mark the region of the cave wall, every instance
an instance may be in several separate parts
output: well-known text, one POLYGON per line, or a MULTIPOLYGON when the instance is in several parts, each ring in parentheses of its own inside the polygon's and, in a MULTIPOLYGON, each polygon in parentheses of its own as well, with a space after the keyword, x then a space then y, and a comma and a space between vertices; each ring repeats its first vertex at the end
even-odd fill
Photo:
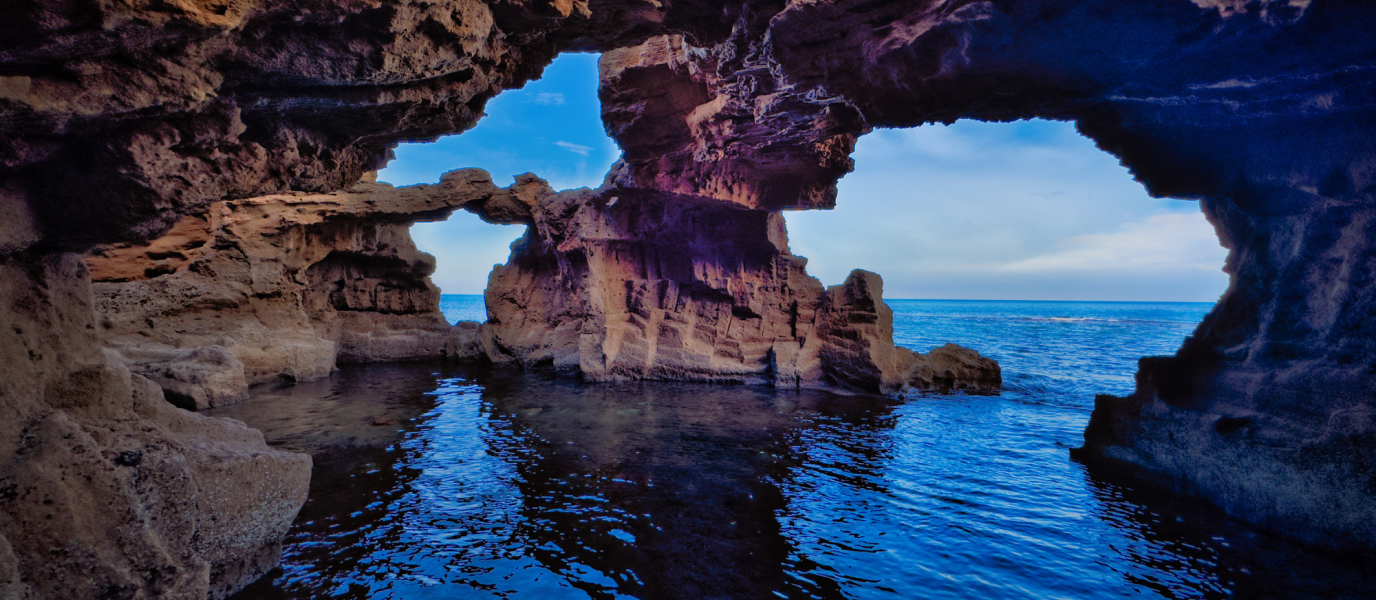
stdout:
MULTIPOLYGON (((1097 468, 1126 469, 1210 499, 1239 517, 1318 543, 1371 548, 1372 469, 1371 210, 1376 169, 1376 6, 1361 0, 957 0, 777 2, 307 0, 60 1, 19 0, 0 7, 0 258, 6 360, 0 423, 0 569, 6 593, 51 597, 221 597, 265 569, 304 483, 304 458, 272 453, 249 431, 167 408, 145 376, 130 375, 124 357, 103 352, 86 272, 69 252, 157 239, 182 219, 226 201, 342 191, 383 162, 392 143, 466 130, 492 95, 535 76, 559 50, 603 50, 603 121, 625 151, 625 162, 608 181, 616 195, 721 201, 757 211, 830 207, 856 137, 872 129, 972 118, 997 121, 1037 117, 1076 121, 1079 130, 1121 160, 1152 194, 1199 199, 1229 250, 1230 289, 1176 357, 1145 359, 1132 397, 1100 399, 1079 457, 1097 468), (243 528, 223 530, 200 519, 216 489, 244 490, 236 505, 215 507, 243 528), (280 486, 220 465, 266 461, 280 486), (111 523, 87 522, 97 496, 111 523), (92 479, 59 475, 81 460, 92 479), (62 527, 33 526, 35 515, 50 515, 62 527)), ((341 281, 352 266, 338 254, 305 279, 341 281)), ((166 252, 142 276, 173 277, 184 265, 166 252)), ((358 289, 339 289, 333 309, 358 301, 358 289)), ((356 273, 364 279, 395 271, 393 263, 356 273)))
POLYGON ((155 384, 130 372, 101 345, 94 316, 91 287, 82 260, 72 253, 38 257, 8 256, 0 266, 0 300, 4 306, 0 345, 4 375, 0 381, 0 441, 7 450, 0 468, 0 560, 0 591, 8 598, 71 598, 126 597, 191 598, 222 597, 257 578, 279 560, 282 537, 305 499, 310 475, 311 457, 269 449, 260 433, 235 421, 205 418, 172 407, 155 384))
POLYGON ((1020 2, 814 2, 783 5, 768 19, 740 20, 730 38, 707 44, 688 33, 666 35, 604 55, 602 97, 607 128, 628 151, 615 184, 714 198, 753 208, 826 208, 834 202, 833 180, 846 170, 854 139, 875 127, 902 127, 967 118, 998 121, 1037 117, 1075 121, 1079 131, 1120 159, 1151 194, 1199 200, 1230 254, 1224 269, 1232 275, 1230 288, 1176 356, 1143 359, 1137 391, 1127 399, 1100 397, 1077 459, 1109 472, 1128 472, 1213 501, 1235 516, 1297 538, 1328 546, 1372 549, 1376 538, 1376 355, 1371 327, 1373 254, 1370 232, 1376 175, 1376 7, 1367 2, 1299 1, 1020 2))
MULTIPOLYGON (((488 97, 537 75, 556 51, 544 34, 569 16, 586 19, 586 5, 466 2, 237 0, 51 2, 27 0, 0 5, 0 321, 0 352, 5 353, 0 395, 0 596, 27 598, 225 598, 276 565, 282 538, 306 497, 311 459, 267 448, 260 434, 233 421, 207 418, 175 408, 147 374, 169 382, 182 376, 201 388, 237 389, 243 380, 219 376, 240 357, 201 346, 141 369, 140 357, 102 348, 122 326, 118 316, 149 312, 147 307, 122 306, 113 322, 98 318, 89 272, 75 253, 100 245, 154 241, 188 215, 206 215, 236 201, 275 195, 286 208, 302 193, 326 194, 349 187, 384 161, 396 140, 429 138, 470 128, 488 97)), ((301 322, 299 313, 272 309, 299 279, 274 289, 236 289, 282 279, 272 261, 228 260, 233 249, 206 261, 180 260, 166 247, 121 286, 144 286, 166 315, 195 313, 193 302, 222 303, 227 319, 251 323, 242 301, 284 319, 270 324, 290 333, 301 322), (196 265, 250 270, 181 290, 148 288, 156 280, 173 281, 196 265), (224 297, 197 286, 213 282, 224 297)), ((393 323, 360 323, 340 314, 322 327, 356 338, 360 352, 386 352, 393 347, 373 335, 393 323)), ((382 219, 353 228, 364 244, 396 241, 395 256, 414 257, 401 241, 405 224, 382 219)), ((344 265, 309 272, 306 283, 343 280, 344 265)), ((357 297, 317 311, 339 313, 357 297)), ((401 295, 414 298, 432 292, 411 288, 401 295)), ((423 262, 408 267, 418 274, 431 267, 423 262)))
POLYGON ((438 184, 401 187, 365 181, 331 194, 295 193, 213 203, 206 212, 185 216, 166 235, 146 243, 99 246, 84 258, 92 270, 101 337, 139 373, 159 383, 179 405, 195 410, 246 400, 249 385, 278 381, 303 381, 327 376, 339 363, 470 357, 475 354, 476 323, 452 327, 439 311, 439 290, 428 280, 435 267, 434 258, 417 250, 408 232, 411 223, 443 219, 467 203, 486 203, 507 191, 496 188, 487 172, 473 169, 447 172, 438 184))

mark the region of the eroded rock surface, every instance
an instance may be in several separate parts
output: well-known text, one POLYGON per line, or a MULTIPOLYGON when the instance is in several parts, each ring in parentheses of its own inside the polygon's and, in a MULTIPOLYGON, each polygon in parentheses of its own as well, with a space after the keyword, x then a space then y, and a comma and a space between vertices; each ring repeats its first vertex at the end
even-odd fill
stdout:
POLYGON ((925 1, 882 3, 842 0, 792 3, 737 20, 731 37, 716 40, 687 28, 604 54, 601 95, 607 128, 626 149, 626 166, 613 179, 615 185, 708 197, 753 208, 825 208, 834 202, 833 178, 846 171, 854 139, 875 127, 909 126, 967 118, 1000 121, 1035 117, 1074 120, 1079 130, 1115 156, 1155 195, 1198 199, 1231 253, 1225 268, 1234 278, 1229 290, 1176 357, 1143 361, 1138 391, 1128 399, 1101 398, 1077 458, 1104 470, 1127 471, 1212 500, 1239 518, 1318 544, 1376 549, 1376 425, 1376 347, 1369 323, 1373 308, 1371 209, 1376 188, 1376 5, 1361 2, 1229 1, 1099 3, 1086 1, 1040 2, 925 1))
POLYGON ((171 399, 188 408, 206 408, 246 399, 248 385, 278 380, 306 380, 325 376, 339 363, 475 356, 476 323, 452 327, 438 310, 439 291, 427 278, 434 269, 434 258, 415 249, 407 228, 415 221, 444 219, 455 209, 471 202, 498 208, 512 192, 497 189, 483 170, 447 172, 439 184, 404 187, 365 182, 339 193, 279 195, 216 203, 205 213, 185 217, 167 235, 150 243, 101 247, 86 259, 92 270, 104 338, 140 373, 161 384, 171 399))
MULTIPOLYGON (((1370 207, 1376 203, 1376 5, 1353 0, 913 1, 730 2, 377 0, 90 2, 18 0, 0 6, 0 272, 6 378, 0 381, 1 487, 0 590, 51 598, 220 596, 268 563, 271 532, 295 512, 288 494, 261 490, 243 473, 196 467, 216 457, 266 457, 284 473, 301 467, 226 425, 145 402, 152 385, 100 351, 91 304, 80 299, 86 275, 65 252, 103 243, 155 240, 188 215, 207 214, 216 203, 275 194, 289 208, 296 191, 321 195, 348 187, 384 160, 391 143, 460 131, 472 125, 488 97, 532 77, 558 50, 603 50, 604 120, 627 154, 611 183, 622 202, 721 201, 745 210, 829 207, 855 138, 872 129, 962 119, 1064 118, 1121 160, 1153 194, 1200 199, 1230 250, 1231 290, 1176 357, 1144 361, 1137 393, 1125 400, 1101 399, 1080 457, 1097 465, 1123 467, 1213 500, 1237 516, 1319 543, 1372 548, 1373 379, 1370 207), (186 481, 198 490, 243 489, 242 505, 213 507, 252 526, 213 532, 186 481), (209 546, 183 534, 189 522, 244 545, 209 546), (143 452, 140 467, 174 475, 129 479, 126 450, 143 452), (61 478, 63 464, 81 462, 90 476, 61 478), (32 525, 31 515, 52 515, 53 529, 32 525)), ((145 298, 170 315, 190 303, 223 304, 250 329, 229 343, 250 375, 255 334, 242 300, 264 307, 252 320, 298 332, 304 311, 313 334, 290 341, 292 370, 319 370, 327 354, 309 311, 344 313, 358 301, 400 308, 424 292, 395 289, 379 301, 347 285, 315 309, 271 296, 302 283, 205 295, 203 285, 171 286, 195 259, 160 250, 136 276, 170 282, 145 298)), ((659 333, 639 323, 662 302, 657 289, 644 288, 642 300, 607 301, 604 313, 568 313, 593 328, 589 345, 628 376, 672 363, 658 358, 659 333), (608 346, 620 330, 631 344, 608 346)), ((767 232, 703 260, 705 281, 754 260, 743 282, 792 286, 793 264, 767 232)), ((656 247, 614 227, 622 239, 532 250, 508 269, 552 282, 577 269, 581 250, 656 247)), ((832 376, 857 381, 897 382, 883 346, 837 344, 833 357, 860 360, 832 376)), ((319 261, 318 283, 339 282, 355 267, 361 280, 393 281, 399 262, 319 261)), ((882 330, 882 310, 863 310, 864 275, 828 309, 865 317, 836 331, 882 330)), ((760 342, 727 329, 722 356, 745 377, 765 377, 753 360, 760 342)), ((505 346, 511 355, 569 356, 567 331, 505 346)), ((391 335, 374 340, 375 324, 356 324, 354 345, 373 357, 392 353, 391 335)), ((651 256, 588 261, 612 269, 597 285, 618 280, 617 267, 673 263, 651 256)), ((280 280, 275 261, 258 261, 260 272, 229 276, 238 283, 280 280)), ((753 303, 725 284, 734 320, 749 321, 753 303)), ((175 363, 181 347, 145 341, 160 363, 175 363)), ((694 310, 727 305, 689 291, 694 310)), ((345 331, 349 318, 321 319, 321 331, 345 331)), ((723 360, 687 341, 684 356, 723 360)), ((966 368, 949 356, 929 376, 966 368)), ((569 294, 594 288, 562 279, 569 294)), ((194 237, 203 225, 186 222, 179 232, 194 237)), ((699 275, 655 277, 680 284, 699 275)), ((775 301, 798 291, 761 294, 775 301)), ((372 227, 377 243, 392 235, 372 227)))
POLYGON ((1376 326, 1368 309, 1376 304, 1376 209, 1341 205, 1278 214, 1260 222, 1233 203, 1206 200, 1205 208, 1224 232, 1231 232, 1229 268, 1235 274, 1232 286, 1175 356, 1142 358, 1137 376, 1137 389, 1128 397, 1099 396, 1081 448, 1074 455, 1088 462, 1127 466, 1141 474, 1207 497, 1233 514, 1322 545, 1363 549, 1376 545, 1376 363, 1376 326))
POLYGON ((311 457, 269 449, 260 433, 236 421, 207 418, 175 408, 163 399, 163 391, 147 379, 130 373, 119 357, 102 350, 91 305, 91 288, 80 258, 67 254, 39 258, 11 256, 0 266, 0 300, 11 309, 0 314, 0 356, 4 371, 0 385, 0 527, 0 587, 9 597, 58 598, 137 597, 200 599, 225 596, 267 572, 279 559, 282 538, 306 497, 311 457))
POLYGON ((828 386, 877 393, 962 389, 997 393, 1000 384, 997 363, 960 348, 993 372, 980 379, 966 378, 966 372, 940 367, 942 375, 929 374, 941 355, 923 356, 893 345, 892 313, 883 302, 880 276, 857 269, 843 284, 827 289, 805 272, 806 259, 790 254, 782 214, 713 199, 610 188, 553 193, 542 181, 523 175, 523 214, 512 205, 500 207, 500 218, 476 204, 473 209, 494 222, 529 223, 526 235, 514 245, 511 261, 493 271, 486 294, 489 318, 480 337, 488 358, 531 365, 546 364, 576 372, 589 381, 644 379, 745 382, 790 386, 828 386))

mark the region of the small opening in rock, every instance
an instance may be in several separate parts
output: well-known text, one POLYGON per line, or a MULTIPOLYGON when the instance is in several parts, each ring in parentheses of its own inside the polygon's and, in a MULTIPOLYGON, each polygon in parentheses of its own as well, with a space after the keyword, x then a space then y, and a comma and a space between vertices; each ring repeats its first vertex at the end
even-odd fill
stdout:
POLYGON ((195 399, 187 395, 165 389, 163 391, 165 400, 176 407, 192 411, 197 409, 195 399))
MULTIPOLYGON (((437 182, 442 174, 453 169, 474 167, 488 171, 497 187, 510 186, 517 175, 530 172, 547 181, 554 190, 600 186, 606 173, 621 153, 602 127, 598 89, 597 54, 564 54, 555 59, 544 71, 542 77, 520 89, 504 91, 486 104, 484 117, 472 130, 431 143, 401 144, 395 151, 396 158, 378 174, 378 180, 397 186, 437 182)), ((460 209, 444 222, 415 224, 410 230, 418 248, 437 257, 437 268, 431 279, 442 290, 441 310, 450 322, 487 320, 483 294, 493 265, 507 262, 510 245, 525 232, 524 225, 491 225, 460 209)))

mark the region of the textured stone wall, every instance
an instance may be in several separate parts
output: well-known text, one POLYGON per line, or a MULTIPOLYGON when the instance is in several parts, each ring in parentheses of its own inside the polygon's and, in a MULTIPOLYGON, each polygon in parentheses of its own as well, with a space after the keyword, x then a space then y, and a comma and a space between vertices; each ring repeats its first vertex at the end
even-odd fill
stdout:
POLYGON ((644 379, 740 382, 784 386, 826 386, 876 393, 964 390, 977 393, 998 393, 1002 381, 997 363, 954 345, 925 356, 893 344, 892 313, 882 300, 882 281, 877 274, 857 270, 841 285, 826 289, 805 271, 806 259, 790 254, 782 215, 777 211, 755 210, 722 200, 614 188, 553 193, 542 181, 527 177, 517 183, 526 189, 526 214, 508 214, 509 222, 530 222, 526 235, 514 245, 511 260, 492 272, 486 294, 489 319, 479 335, 486 356, 495 361, 554 366, 593 381, 644 379))
MULTIPOLYGON (((1095 466, 1122 467, 1212 500, 1240 517, 1319 544, 1372 547, 1373 380, 1370 211, 1376 174, 1376 6, 1362 0, 956 0, 775 2, 367 0, 233 0, 48 2, 17 0, 0 5, 0 277, 6 377, 0 385, 0 586, 8 593, 50 597, 221 597, 271 563, 271 548, 304 485, 304 458, 270 452, 250 432, 153 403, 153 384, 102 350, 85 272, 68 252, 160 237, 187 215, 208 213, 216 203, 275 195, 282 200, 346 189, 383 162, 392 143, 461 131, 473 125, 488 97, 533 77, 560 50, 603 50, 604 120, 626 154, 604 197, 723 201, 749 210, 828 207, 856 137, 872 129, 972 118, 996 121, 1036 117, 1068 120, 1125 164, 1154 195, 1200 199, 1228 248, 1233 285, 1177 357, 1146 360, 1130 399, 1101 399, 1079 456, 1095 466), (254 478, 222 465, 267 460, 274 477, 254 478), (220 529, 200 517, 213 507, 243 526, 220 529), (243 491, 234 505, 204 506, 224 488, 243 491), (60 474, 81 460, 91 479, 60 474), (46 514, 62 527, 30 525, 46 514)), ((301 281, 394 280, 401 264, 326 258, 301 281)), ((345 285, 324 296, 337 314, 362 301, 393 308, 412 306, 424 293, 412 287, 368 298, 362 287, 345 285)), ((139 278, 173 280, 196 259, 153 249, 139 278)), ((156 378, 195 369, 175 362, 222 364, 241 357, 209 351, 145 371, 156 378)), ((178 234, 194 238, 202 226, 188 221, 178 234)), ((487 208, 521 211, 510 197, 487 208)))
POLYGON ((222 597, 261 576, 278 561, 283 536, 306 497, 311 465, 310 456, 276 451, 266 445, 261 434, 235 421, 206 418, 174 408, 155 384, 129 372, 117 355, 102 349, 92 308, 92 292, 83 263, 73 254, 40 257, 9 256, 0 266, 0 301, 8 309, 0 313, 0 365, 0 442, 7 450, 0 462, 0 566, 0 591, 8 598, 77 598, 122 597, 193 598, 222 597))
POLYGON ((248 385, 281 380, 310 380, 328 375, 338 363, 474 356, 476 324, 450 326, 439 311, 439 291, 428 278, 435 268, 434 258, 417 250, 407 231, 413 222, 443 219, 464 204, 495 204, 510 191, 496 188, 486 172, 471 169, 446 173, 438 184, 401 187, 365 182, 338 193, 277 195, 214 203, 206 213, 186 216, 165 236, 146 243, 98 247, 84 259, 92 269, 102 337, 140 373, 160 384, 179 405, 196 410, 246 399, 248 385))

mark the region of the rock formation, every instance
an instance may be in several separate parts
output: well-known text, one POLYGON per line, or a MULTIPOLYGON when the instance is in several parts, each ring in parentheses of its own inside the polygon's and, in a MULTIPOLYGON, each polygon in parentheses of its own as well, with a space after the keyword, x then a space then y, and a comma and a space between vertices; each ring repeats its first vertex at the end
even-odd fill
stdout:
POLYGON ((338 362, 370 362, 448 357, 551 365, 578 372, 586 380, 677 379, 830 387, 879 393, 958 390, 997 394, 1002 383, 996 362, 954 345, 926 357, 892 344, 892 314, 883 302, 880 276, 857 270, 845 284, 827 291, 803 270, 807 260, 789 254, 782 214, 696 197, 643 192, 622 200, 614 190, 554 193, 542 179, 523 174, 511 188, 498 189, 484 170, 468 169, 446 173, 439 184, 397 188, 367 181, 333 194, 290 194, 214 203, 206 213, 185 216, 163 237, 148 242, 98 247, 85 259, 92 272, 103 337, 133 371, 160 385, 171 402, 192 411, 242 401, 251 384, 326 376, 338 362), (528 234, 515 248, 511 263, 494 270, 488 291, 491 323, 449 325, 438 311, 439 292, 429 281, 434 258, 417 251, 406 230, 412 222, 443 219, 460 206, 493 223, 527 224, 528 234))
POLYGON ((450 327, 438 310, 439 292, 427 278, 434 269, 434 258, 415 249, 407 228, 416 221, 440 220, 465 203, 499 204, 506 191, 495 188, 485 171, 467 170, 447 173, 439 184, 402 187, 366 182, 334 194, 287 194, 213 203, 207 212, 185 216, 166 236, 145 244, 122 244, 98 248, 85 258, 92 271, 103 336, 138 372, 160 384, 172 400, 192 410, 239 401, 247 397, 247 385, 277 380, 305 380, 326 376, 338 363, 473 356, 476 323, 450 327))
POLYGON ((0 267, 0 301, 8 309, 1 314, 0 351, 5 376, 0 379, 0 442, 9 450, 0 466, 0 590, 6 598, 72 598, 127 597, 190 598, 222 597, 261 576, 279 560, 281 539, 306 498, 311 462, 309 456, 276 451, 265 445, 261 434, 235 421, 205 418, 172 407, 154 383, 130 373, 121 360, 102 349, 93 312, 90 283, 81 260, 69 253, 39 258, 9 256, 0 267))
MULTIPOLYGON (((316 196, 347 188, 384 161, 397 140, 423 139, 471 127, 485 100, 532 77, 560 50, 603 51, 604 120, 626 153, 607 188, 585 198, 620 203, 585 223, 616 217, 621 202, 687 211, 762 210, 739 225, 757 228, 701 259, 709 278, 739 268, 756 285, 794 285, 796 276, 766 212, 833 204, 854 140, 874 127, 915 126, 964 118, 1075 120, 1079 130, 1119 158, 1154 195, 1199 199, 1230 251, 1233 286, 1175 358, 1147 359, 1137 392, 1125 400, 1101 399, 1079 457, 1096 466, 1131 467, 1144 476, 1205 496, 1237 516, 1316 543, 1373 548, 1375 349, 1369 323, 1373 298, 1371 208, 1376 202, 1376 6, 1359 0, 642 2, 639 0, 188 0, 175 2, 17 0, 0 7, 0 590, 35 597, 222 597, 270 564, 274 537, 299 507, 306 459, 273 452, 248 430, 159 405, 146 377, 127 374, 126 357, 103 354, 86 273, 70 252, 160 237, 174 226, 189 241, 228 203, 272 196, 286 208, 240 205, 248 212, 290 211, 298 191, 316 196)), ((742 378, 765 376, 752 361, 763 343, 744 330, 710 353, 687 337, 682 361, 658 358, 685 325, 643 329, 667 299, 655 286, 581 317, 610 377, 681 365, 706 357, 740 369, 742 378)), ((246 382, 255 357, 190 345, 146 359, 124 346, 137 367, 182 402, 214 402, 237 387, 233 360, 245 365, 246 382)), ((620 275, 598 275, 595 286, 565 280, 584 252, 606 252, 594 265, 662 265, 654 253, 625 259, 573 228, 573 247, 541 247, 537 238, 505 273, 588 292, 587 298, 545 305, 561 311, 596 301, 620 275)), ((424 293, 412 287, 378 299, 343 286, 324 305, 302 305, 319 337, 301 340, 301 365, 351 325, 348 306, 398 307, 424 293)), ((865 316, 838 329, 813 314, 811 342, 828 332, 883 328, 880 304, 864 276, 824 297, 793 290, 801 306, 865 316)), ((395 281, 404 261, 330 261, 264 293, 362 279, 395 281)), ((118 278, 177 281, 193 264, 248 266, 147 247, 143 272, 118 278)), ((523 341, 495 335, 513 357, 571 361, 568 331, 523 341)), ((878 369, 838 368, 831 377, 888 382, 882 348, 837 345, 837 358, 867 354, 878 369)), ((765 304, 727 283, 733 323, 750 320, 765 304)), ((635 228, 608 228, 631 247, 658 252, 635 228)), ((690 285, 694 320, 727 300, 700 300, 690 285)), ((237 282, 278 280, 274 260, 255 263, 265 270, 237 282)), ((388 355, 388 344, 357 341, 371 355, 388 355)), ((174 288, 148 300, 183 305, 174 288)), ((226 300, 250 326, 239 295, 226 300)), ((700 275, 655 275, 682 284, 700 275)), ((773 302, 789 298, 781 289, 759 297, 773 302)))
POLYGON ((1234 277, 1229 290, 1176 357, 1144 359, 1137 392, 1127 399, 1101 398, 1077 458, 1101 469, 1124 470, 1209 499, 1238 517, 1293 537, 1336 547, 1376 549, 1376 338, 1368 324, 1373 305, 1371 208, 1376 199, 1376 6, 1361 2, 1255 1, 1134 2, 1111 6, 1090 2, 842 2, 792 2, 769 15, 741 15, 730 38, 712 40, 690 27, 604 54, 603 119, 627 152, 616 185, 709 197, 754 208, 825 208, 834 202, 833 178, 846 171, 853 140, 874 127, 898 127, 968 118, 999 121, 1036 117, 1075 120, 1081 132, 1118 157, 1154 195, 1198 199, 1231 253, 1225 268, 1234 277))
POLYGON ((611 187, 555 193, 540 180, 524 175, 516 185, 524 188, 520 212, 504 206, 500 217, 479 207, 473 208, 491 222, 528 223, 527 234, 513 245, 512 261, 493 270, 486 293, 489 318, 479 338, 491 360, 548 365, 577 372, 590 381, 646 379, 766 383, 782 386, 827 386, 878 393, 959 389, 996 394, 1002 384, 996 362, 954 345, 926 356, 893 345, 892 313, 882 300, 882 282, 877 274, 857 270, 841 285, 824 290, 819 281, 805 273, 806 259, 789 254, 783 216, 778 211, 756 210, 720 200, 611 187), (973 367, 953 369, 946 355, 960 355, 973 367))

